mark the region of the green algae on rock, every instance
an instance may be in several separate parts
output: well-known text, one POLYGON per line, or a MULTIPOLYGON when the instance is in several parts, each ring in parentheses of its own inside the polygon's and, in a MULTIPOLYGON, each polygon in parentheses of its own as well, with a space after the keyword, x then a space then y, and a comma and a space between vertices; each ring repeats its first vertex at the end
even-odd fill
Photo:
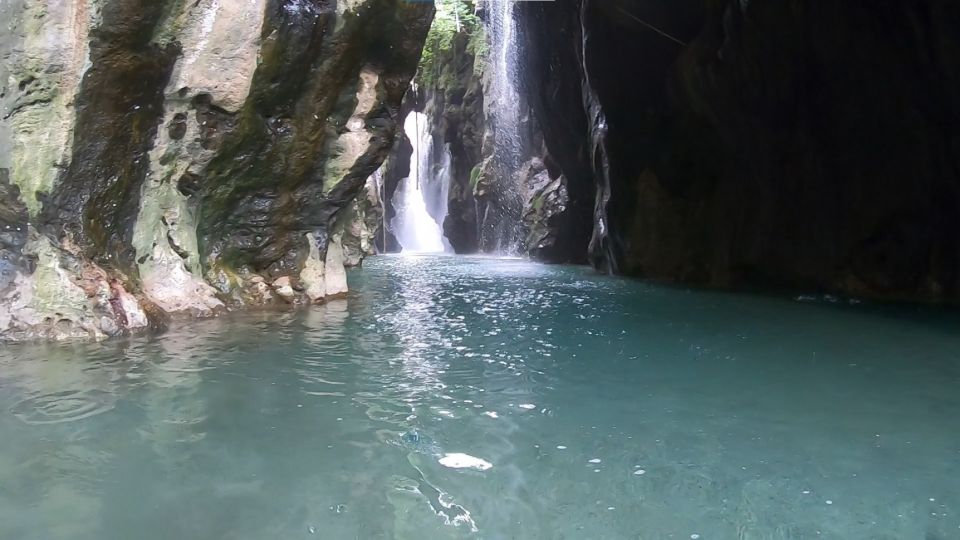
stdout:
POLYGON ((360 242, 361 254, 339 247, 348 219, 338 217, 342 210, 353 214, 368 178, 393 144, 401 99, 415 70, 434 11, 432 5, 394 0, 361 0, 332 7, 318 2, 247 0, 69 0, 58 4, 40 0, 20 0, 0 6, 13 32, 0 38, 4 84, 0 97, 0 168, 3 172, 0 211, 3 258, 0 294, 1 338, 104 336, 163 322, 168 313, 209 316, 229 307, 254 303, 322 301, 347 289, 341 267, 370 252, 369 238, 360 242), (306 291, 296 284, 309 261, 322 261, 323 287, 306 291), (275 295, 274 282, 293 279, 293 297, 275 295))

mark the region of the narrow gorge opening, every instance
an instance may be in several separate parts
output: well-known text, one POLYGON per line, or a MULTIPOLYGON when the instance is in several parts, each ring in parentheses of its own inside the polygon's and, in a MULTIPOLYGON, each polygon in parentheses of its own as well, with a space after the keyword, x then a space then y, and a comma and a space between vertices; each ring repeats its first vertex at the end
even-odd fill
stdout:
MULTIPOLYGON (((437 9, 415 77, 404 101, 408 120, 413 116, 416 126, 406 128, 388 161, 404 161, 410 153, 410 175, 399 180, 396 189, 389 185, 384 191, 396 193, 391 201, 393 217, 388 220, 388 232, 403 251, 422 251, 422 243, 415 237, 413 226, 418 222, 429 237, 437 236, 428 222, 417 217, 423 215, 419 202, 422 197, 428 212, 441 227, 444 251, 514 256, 526 255, 527 225, 524 214, 531 202, 530 187, 523 177, 534 154, 529 140, 530 126, 524 132, 522 107, 526 106, 519 93, 520 34, 512 0, 492 0, 475 4, 466 0, 442 0, 435 3, 437 9), (420 193, 413 189, 415 174, 420 174, 420 193), (454 214, 447 219, 452 205, 454 214)), ((439 251, 434 240, 430 251, 439 251)))

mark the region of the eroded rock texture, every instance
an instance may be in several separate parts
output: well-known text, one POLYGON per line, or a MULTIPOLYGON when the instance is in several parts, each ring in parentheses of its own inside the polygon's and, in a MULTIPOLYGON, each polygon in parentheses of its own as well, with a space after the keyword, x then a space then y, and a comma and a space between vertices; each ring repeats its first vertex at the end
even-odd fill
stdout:
POLYGON ((665 280, 726 287, 792 286, 879 297, 956 301, 960 295, 960 52, 960 6, 950 1, 876 2, 685 0, 674 2, 560 0, 552 3, 523 3, 520 8, 527 46, 528 92, 552 160, 570 182, 571 199, 594 198, 590 260, 604 270, 665 280))
POLYGON ((0 16, 9 29, 0 34, 0 331, 2 338, 89 336, 99 337, 162 322, 170 312, 209 315, 231 305, 277 301, 304 303, 347 292, 343 265, 369 251, 370 239, 339 215, 343 208, 355 213, 370 206, 366 193, 356 199, 393 144, 401 100, 416 66, 433 13, 431 4, 390 0, 327 1, 323 0, 2 0, 0 16))

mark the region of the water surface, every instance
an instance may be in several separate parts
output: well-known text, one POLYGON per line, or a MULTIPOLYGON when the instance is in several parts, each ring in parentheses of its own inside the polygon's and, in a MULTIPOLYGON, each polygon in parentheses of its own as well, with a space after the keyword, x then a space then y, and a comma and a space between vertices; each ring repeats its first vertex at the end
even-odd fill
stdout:
POLYGON ((0 539, 28 539, 505 539, 733 538, 960 539, 960 319, 955 313, 915 308, 881 308, 815 299, 694 292, 599 276, 585 268, 551 267, 520 261, 443 257, 380 257, 350 274, 351 298, 295 313, 240 314, 178 326, 164 335, 98 344, 9 346, 0 349, 0 539))

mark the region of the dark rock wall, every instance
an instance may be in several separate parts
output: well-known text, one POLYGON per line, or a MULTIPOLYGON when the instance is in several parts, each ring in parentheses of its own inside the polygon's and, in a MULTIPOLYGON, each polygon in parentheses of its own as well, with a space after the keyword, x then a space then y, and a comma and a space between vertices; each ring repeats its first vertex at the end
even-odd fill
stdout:
POLYGON ((58 240, 69 237, 88 256, 101 263, 118 266, 125 271, 133 270, 135 254, 130 246, 133 224, 139 209, 140 188, 147 174, 149 163, 147 152, 151 149, 163 110, 163 91, 179 52, 176 44, 161 46, 151 40, 167 6, 154 0, 112 0, 105 3, 101 25, 91 31, 89 57, 90 67, 85 71, 76 100, 76 116, 71 160, 61 173, 56 191, 45 199, 38 230, 58 240))
POLYGON ((444 233, 457 253, 472 253, 477 251, 479 244, 476 209, 471 174, 481 161, 481 149, 485 123, 481 74, 475 69, 477 60, 470 46, 471 35, 460 33, 454 38, 452 46, 438 64, 440 71, 435 83, 424 90, 425 111, 432 124, 434 161, 442 161, 441 153, 448 149, 450 153, 450 192, 448 200, 448 214, 443 226, 444 233))
POLYGON ((553 3, 526 3, 521 6, 522 24, 528 29, 529 95, 554 162, 571 182, 571 192, 595 194, 589 258, 600 269, 662 280, 724 287, 791 286, 881 297, 956 300, 960 291, 960 44, 960 5, 946 1, 846 3, 817 0, 778 2, 770 0, 653 2, 637 0, 559 0, 553 3))

